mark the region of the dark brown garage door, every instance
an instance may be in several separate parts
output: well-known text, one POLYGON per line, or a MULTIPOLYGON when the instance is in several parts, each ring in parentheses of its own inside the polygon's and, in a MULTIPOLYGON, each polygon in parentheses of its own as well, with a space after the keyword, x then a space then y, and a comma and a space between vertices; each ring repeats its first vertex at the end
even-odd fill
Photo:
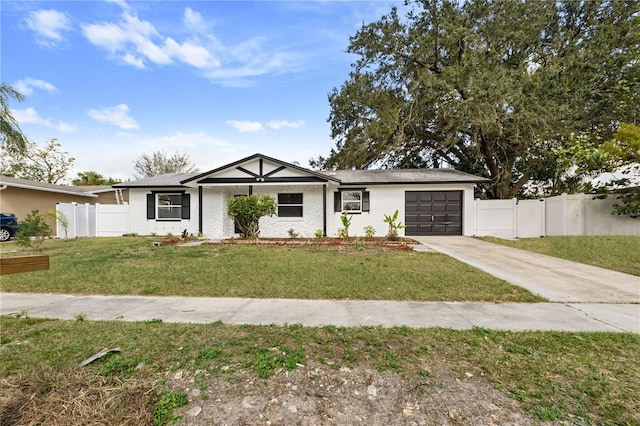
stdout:
POLYGON ((445 235, 462 235, 462 191, 405 191, 405 235, 410 236, 445 235))

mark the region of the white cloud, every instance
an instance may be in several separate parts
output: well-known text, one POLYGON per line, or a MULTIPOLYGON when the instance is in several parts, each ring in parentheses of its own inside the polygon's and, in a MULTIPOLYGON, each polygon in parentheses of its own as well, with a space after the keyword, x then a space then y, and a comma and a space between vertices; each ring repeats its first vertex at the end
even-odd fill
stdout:
POLYGON ((50 119, 41 117, 37 111, 34 108, 30 107, 23 110, 12 110, 11 113, 18 123, 22 125, 27 124, 39 125, 42 126, 56 129, 62 132, 69 133, 75 132, 76 128, 72 124, 61 122, 55 123, 50 119))
POLYGON ((197 68, 211 68, 218 67, 221 65, 219 61, 211 56, 208 50, 202 46, 198 46, 188 41, 182 44, 179 44, 169 37, 165 42, 164 49, 169 55, 179 59, 183 62, 197 68))
POLYGON ((25 96, 29 96, 33 94, 35 88, 41 89, 46 91, 53 92, 57 90, 55 86, 48 82, 31 78, 27 78, 19 80, 13 84, 13 88, 25 96))
POLYGON ((140 128, 138 124, 128 113, 130 108, 125 104, 120 104, 116 106, 100 109, 101 110, 92 109, 87 112, 88 116, 100 122, 111 124, 126 130, 136 129, 140 128))
POLYGON ((151 23, 139 20, 137 17, 125 12, 121 21, 117 23, 107 23, 82 25, 82 29, 85 36, 91 43, 106 50, 111 54, 118 57, 125 62, 140 68, 144 66, 145 59, 158 64, 168 64, 172 62, 171 57, 151 40, 159 37, 159 33, 151 23))
MULTIPOLYGON (((263 39, 259 38, 255 38, 239 45, 225 48, 224 53, 225 62, 222 67, 208 71, 204 74, 209 79, 222 82, 231 81, 241 81, 245 79, 273 73, 277 74, 296 71, 300 62, 299 56, 290 53, 280 52, 270 52, 265 50, 262 46, 263 39)), ((234 82, 233 86, 251 86, 246 84, 235 84, 234 82)))
POLYGON ((66 14, 53 9, 48 10, 39 10, 30 12, 25 21, 29 29, 36 33, 36 41, 42 45, 53 46, 64 40, 63 32, 71 29, 70 20, 66 14))
POLYGON ((51 121, 40 116, 34 108, 30 107, 23 110, 12 110, 12 114, 16 121, 21 124, 36 124, 51 127, 52 125, 51 121))
MULTIPOLYGON (((220 66, 220 62, 203 46, 191 39, 180 43, 170 37, 163 38, 151 22, 141 20, 126 11, 119 22, 113 23, 87 24, 82 26, 85 37, 93 44, 104 49, 111 54, 126 63, 139 68, 144 68, 147 61, 160 65, 165 65, 179 61, 197 68, 214 68, 220 66)), ((195 17, 191 15, 190 19, 198 21, 195 17)))
POLYGON ((123 61, 128 64, 141 69, 145 68, 144 61, 140 58, 135 57, 133 54, 125 54, 122 58, 123 61))
POLYGON ((241 133, 256 132, 263 132, 264 128, 260 122, 245 121, 227 120, 226 123, 241 133))
POLYGON ((105 0, 106 2, 110 2, 118 5, 124 10, 129 10, 130 8, 126 2, 125 0, 105 0))
POLYGON ((189 7, 184 9, 183 20, 184 28, 175 30, 178 35, 186 30, 188 34, 182 41, 173 36, 160 33, 152 23, 138 18, 130 6, 122 0, 110 0, 124 8, 119 21, 85 24, 81 26, 84 35, 90 43, 107 51, 111 57, 137 68, 146 68, 150 63, 160 65, 180 63, 193 67, 201 71, 203 76, 217 83, 232 86, 252 86, 246 79, 267 74, 294 71, 300 61, 298 57, 289 53, 269 51, 263 47, 265 40, 259 36, 240 43, 226 46, 218 40, 210 30, 207 20, 198 12, 189 7))
POLYGON ((206 34, 208 30, 208 26, 205 20, 200 13, 195 11, 189 7, 185 9, 183 21, 186 27, 194 32, 202 34, 206 34))
POLYGON ((290 121, 282 120, 272 120, 267 123, 267 126, 273 129, 278 130, 284 128, 299 128, 303 126, 304 125, 304 121, 291 122, 290 121))

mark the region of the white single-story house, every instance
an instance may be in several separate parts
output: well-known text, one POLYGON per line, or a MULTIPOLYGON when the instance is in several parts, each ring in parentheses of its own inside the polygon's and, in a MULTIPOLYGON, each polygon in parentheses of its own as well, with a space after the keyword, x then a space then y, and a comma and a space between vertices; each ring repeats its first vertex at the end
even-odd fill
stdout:
POLYGON ((399 209, 398 219, 407 226, 399 232, 400 236, 445 235, 473 235, 474 186, 487 179, 451 169, 346 170, 328 171, 314 171, 260 154, 256 154, 204 173, 189 173, 167 174, 113 186, 129 190, 131 232, 143 235, 153 234, 164 235, 169 233, 177 235, 186 230, 192 234, 201 234, 210 238, 226 238, 237 234, 233 220, 227 214, 227 200, 233 197, 254 194, 271 194, 278 202, 278 213, 272 217, 263 217, 260 222, 261 237, 288 237, 290 228, 302 237, 313 237, 319 229, 326 236, 335 236, 342 227, 340 215, 345 210, 352 218, 349 234, 364 236, 364 228, 371 225, 379 236, 387 235, 388 225, 383 222, 385 215, 391 215, 399 209))

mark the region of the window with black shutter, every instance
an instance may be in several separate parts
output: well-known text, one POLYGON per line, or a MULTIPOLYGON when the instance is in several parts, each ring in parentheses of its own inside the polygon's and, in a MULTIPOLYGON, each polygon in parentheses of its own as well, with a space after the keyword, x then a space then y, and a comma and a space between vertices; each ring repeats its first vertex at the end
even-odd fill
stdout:
POLYGON ((183 192, 160 192, 156 193, 147 194, 147 219, 154 219, 160 221, 167 221, 186 220, 190 219, 190 194, 183 192))
POLYGON ((334 212, 345 212, 353 214, 370 211, 370 193, 361 189, 357 189, 351 190, 347 189, 343 189, 338 191, 334 192, 334 212))
POLYGON ((151 193, 147 195, 147 219, 155 219, 155 194, 151 193))
POLYGON ((186 193, 182 193, 182 209, 181 218, 185 220, 191 219, 190 218, 190 194, 186 193))

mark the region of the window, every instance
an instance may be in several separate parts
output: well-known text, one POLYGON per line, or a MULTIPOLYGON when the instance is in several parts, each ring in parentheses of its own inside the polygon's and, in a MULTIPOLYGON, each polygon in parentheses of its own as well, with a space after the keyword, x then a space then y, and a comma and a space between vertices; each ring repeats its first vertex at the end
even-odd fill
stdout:
POLYGON ((352 188, 350 189, 340 189, 334 192, 334 212, 339 213, 346 211, 352 214, 356 214, 370 211, 370 193, 364 188, 352 188))
POLYGON ((147 194, 147 219, 166 220, 173 220, 190 219, 190 194, 183 192, 168 192, 164 193, 160 192, 147 194))
POLYGON ((160 220, 163 219, 181 219, 182 213, 182 194, 178 193, 164 193, 162 194, 156 194, 157 200, 156 205, 157 209, 157 213, 156 218, 160 220))
POLYGON ((303 217, 303 193, 278 193, 278 217, 303 217))
POLYGON ((342 201, 341 210, 348 212, 362 212, 362 191, 342 191, 342 201))

